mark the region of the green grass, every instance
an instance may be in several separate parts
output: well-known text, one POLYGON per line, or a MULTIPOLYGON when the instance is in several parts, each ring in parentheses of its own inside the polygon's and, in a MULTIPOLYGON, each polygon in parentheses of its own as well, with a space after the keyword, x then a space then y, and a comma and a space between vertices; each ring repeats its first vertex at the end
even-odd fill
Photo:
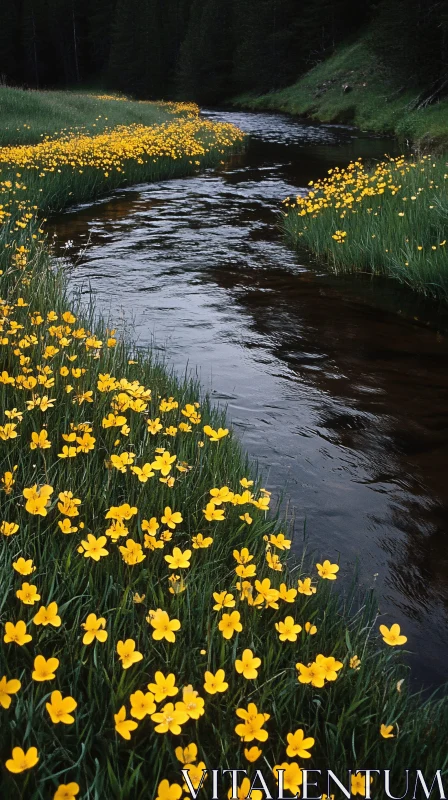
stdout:
POLYGON ((138 123, 149 125, 158 124, 172 118, 169 107, 155 103, 124 100, 106 100, 98 99, 103 93, 92 94, 63 91, 43 91, 25 90, 0 86, 0 146, 15 144, 35 144, 48 135, 51 139, 67 129, 76 129, 92 135, 117 125, 127 125, 138 123))
MULTIPOLYGON (((281 530, 292 535, 286 521, 251 504, 225 504, 225 520, 208 522, 203 513, 212 488, 226 486, 241 494, 240 479, 252 477, 254 497, 260 497, 261 480, 232 432, 215 443, 202 430, 207 423, 216 429, 225 424, 222 411, 212 406, 195 381, 179 379, 154 359, 152 352, 135 347, 131 337, 108 343, 113 320, 103 320, 92 305, 86 308, 68 294, 65 278, 54 263, 39 230, 41 211, 33 208, 23 227, 18 226, 29 206, 25 189, 10 197, 15 216, 0 226, 0 337, 0 426, 9 423, 5 411, 15 408, 24 413, 15 438, 0 437, 0 477, 11 471, 16 481, 9 493, 0 488, 1 521, 17 523, 19 531, 0 540, 0 625, 23 618, 33 639, 23 647, 0 640, 0 674, 22 681, 8 709, 0 707, 0 796, 13 800, 47 800, 61 783, 78 782, 83 800, 146 800, 155 796, 160 779, 182 783, 174 748, 194 741, 206 766, 269 770, 286 760, 286 734, 302 727, 315 741, 309 767, 342 770, 377 766, 400 773, 404 767, 420 767, 430 776, 437 768, 446 773, 447 699, 412 695, 400 652, 384 643, 378 633, 377 602, 373 594, 360 594, 355 581, 342 586, 318 578, 315 564, 328 554, 301 554, 287 563, 287 552, 271 547, 280 557, 282 572, 269 568, 265 538, 281 530), (156 670, 174 673, 181 692, 172 700, 181 701, 183 687, 191 683, 205 702, 205 715, 184 724, 180 735, 156 733, 149 717, 140 722, 129 743, 115 733, 114 716, 124 704, 129 718, 130 694, 152 682, 156 670), (163 549, 144 551, 146 559, 132 567, 124 563, 118 545, 107 539, 108 555, 96 563, 77 550, 87 534, 104 535, 107 509, 127 502, 138 510, 128 524, 130 539, 143 544, 142 520, 162 516, 167 505, 184 517, 163 549), (280 600, 278 609, 253 607, 239 597, 233 549, 249 548, 260 579, 268 578, 273 586, 297 587, 297 579, 312 576, 316 595, 298 594, 291 603, 280 600), (129 429, 102 427, 119 390, 101 391, 97 380, 106 373, 152 390, 147 409, 124 411, 129 429), (173 488, 159 481, 159 472, 144 484, 128 469, 123 473, 109 464, 112 453, 133 452, 136 465, 152 462, 159 447, 166 448, 190 468, 185 473, 172 468, 173 488), (259 762, 249 766, 243 755, 244 745, 235 733, 236 709, 251 702, 271 717, 265 725, 269 735, 259 762), (166 556, 175 545, 185 551, 198 531, 214 539, 210 548, 192 551, 190 568, 185 570, 186 591, 170 594, 166 556), (320 653, 338 658, 343 664, 336 680, 319 689, 298 682, 295 664, 311 662, 320 653), (213 610, 213 592, 226 590, 233 593, 244 629, 227 641, 217 627, 222 614, 213 610), (155 641, 145 615, 160 607, 182 622, 174 643, 155 641), (67 459, 58 457, 71 424, 89 423, 94 449, 67 459), (55 688, 78 701, 73 725, 52 724, 45 706, 55 688), (73 534, 63 534, 59 527, 58 493, 68 491, 81 500, 73 534), (31 769, 15 776, 4 767, 14 746, 39 748, 39 763, 31 769), (54 487, 45 517, 27 511, 22 490, 35 484, 54 487), (310 620, 318 627, 315 636, 300 631, 297 642, 280 642, 274 624, 291 614, 303 627, 310 620), (81 624, 90 612, 106 617, 107 642, 83 645, 81 624), (36 654, 60 659, 55 680, 39 683, 30 679, 36 654), (262 661, 258 677, 249 681, 235 671, 234 661, 249 647, 262 661), (133 638, 144 659, 123 671, 116 652, 117 641, 133 638), (208 695, 203 688, 205 670, 224 669, 229 687, 224 694, 208 695), (39 607, 56 601, 62 626, 35 626, 32 620, 39 607), (23 580, 35 583, 42 598, 35 606, 24 605, 15 595, 23 580), (200 403, 201 421, 183 433, 179 428, 185 403, 200 403), (19 556, 33 559, 37 571, 23 579, 11 567, 19 556), (50 448, 30 450, 32 434, 47 430, 50 448), (45 412, 27 402, 47 394, 55 404, 45 412), (20 380, 39 375, 46 366, 48 383, 24 386, 20 380), (162 418, 163 428, 156 435, 149 433, 145 418, 162 418), (378 734, 381 723, 394 725, 395 739, 385 740, 378 734), (178 404, 166 413, 160 408, 161 399, 173 396, 178 404), (86 348, 86 331, 93 332, 101 344, 86 348), (349 661, 355 653, 361 660, 360 670, 351 669, 349 661), (249 525, 239 517, 248 511, 254 521, 249 525), (135 592, 145 596, 142 604, 133 602, 135 592), (172 425, 178 428, 174 436, 163 429, 172 425), (61 316, 70 309, 77 320, 61 316), (93 402, 80 398, 88 391, 93 402)), ((68 203, 81 192, 76 171, 64 173, 63 188, 56 170, 44 180, 55 181, 54 204, 68 203)), ((166 156, 146 168, 146 177, 173 175, 166 156)), ((101 174, 88 191, 110 190, 101 174)), ((176 160, 176 170, 190 170, 189 158, 176 160)), ((210 147, 201 164, 222 157, 210 147)), ((51 209, 51 192, 44 200, 51 209)))
POLYGON ((386 72, 369 46, 366 37, 353 43, 342 46, 331 56, 304 75, 292 86, 260 96, 243 95, 234 99, 234 104, 255 110, 270 109, 308 117, 322 122, 352 124, 364 130, 394 134, 403 139, 408 139, 425 146, 438 147, 445 146, 448 140, 448 101, 443 101, 421 110, 412 110, 416 99, 415 93, 403 91, 386 72), (350 91, 344 91, 344 86, 350 87, 350 91))
POLYGON ((286 201, 283 222, 286 231, 294 245, 308 248, 320 261, 324 260, 335 273, 365 271, 394 278, 421 293, 446 302, 448 298, 448 205, 445 198, 448 173, 448 165, 445 159, 424 156, 420 159, 397 159, 378 165, 370 170, 358 164, 341 171, 333 170, 328 178, 313 185, 306 196, 286 201))

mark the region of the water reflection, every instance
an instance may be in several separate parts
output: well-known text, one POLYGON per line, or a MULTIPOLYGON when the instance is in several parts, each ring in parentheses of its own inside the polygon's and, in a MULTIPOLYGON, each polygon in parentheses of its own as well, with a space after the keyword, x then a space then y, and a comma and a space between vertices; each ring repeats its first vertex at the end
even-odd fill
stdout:
POLYGON ((391 141, 363 138, 336 126, 306 126, 276 114, 220 113, 252 134, 247 153, 216 172, 183 180, 162 182, 119 192, 107 201, 59 216, 54 224, 60 246, 69 239, 75 243, 68 252, 74 259, 88 240, 90 244, 72 275, 72 283, 87 290, 89 282, 100 306, 116 315, 133 316, 140 343, 154 342, 179 371, 197 366, 202 380, 217 400, 228 404, 229 415, 250 453, 258 458, 271 489, 291 496, 299 542, 304 519, 312 542, 325 557, 336 558, 340 552, 344 573, 349 574, 358 557, 365 582, 378 582, 381 609, 403 625, 412 648, 426 655, 419 675, 429 681, 444 680, 447 653, 448 558, 446 554, 448 405, 447 338, 425 323, 428 308, 387 281, 333 279, 322 270, 308 268, 285 244, 277 227, 279 201, 326 172, 330 164, 344 164, 353 157, 380 158, 391 146, 391 141))

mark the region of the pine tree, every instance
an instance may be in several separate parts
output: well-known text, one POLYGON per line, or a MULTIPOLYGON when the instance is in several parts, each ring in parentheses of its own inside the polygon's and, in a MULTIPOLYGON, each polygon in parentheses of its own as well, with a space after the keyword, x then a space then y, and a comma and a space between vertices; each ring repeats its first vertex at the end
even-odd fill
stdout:
POLYGON ((23 74, 20 49, 20 7, 18 3, 11 3, 5 2, 0 4, 0 82, 6 82, 17 83, 23 80, 23 74))

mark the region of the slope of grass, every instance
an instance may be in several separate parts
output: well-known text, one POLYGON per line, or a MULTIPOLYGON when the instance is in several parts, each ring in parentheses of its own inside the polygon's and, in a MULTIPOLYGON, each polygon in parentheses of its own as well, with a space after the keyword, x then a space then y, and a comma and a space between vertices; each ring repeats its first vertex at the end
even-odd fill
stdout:
POLYGON ((177 116, 195 109, 193 104, 158 103, 133 101, 119 95, 93 94, 63 91, 35 91, 0 86, 0 146, 15 144, 34 144, 46 137, 54 138, 60 136, 61 132, 76 131, 94 135, 119 125, 141 124, 152 125, 164 122, 171 118, 174 112, 177 116))
POLYGON ((416 97, 412 92, 404 91, 384 69, 369 47, 367 39, 362 39, 341 47, 329 58, 311 70, 290 87, 259 96, 243 95, 234 99, 234 104, 252 109, 271 109, 304 116, 327 123, 343 123, 352 124, 364 130, 389 133, 423 144, 444 145, 448 142, 448 101, 443 101, 421 110, 412 110, 416 97))

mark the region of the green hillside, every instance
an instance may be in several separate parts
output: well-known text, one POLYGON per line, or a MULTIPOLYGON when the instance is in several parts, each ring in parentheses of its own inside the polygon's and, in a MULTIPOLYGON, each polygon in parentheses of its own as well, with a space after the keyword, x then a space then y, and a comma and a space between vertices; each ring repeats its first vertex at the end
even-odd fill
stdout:
POLYGON ((263 94, 246 93, 236 97, 232 102, 236 105, 256 110, 265 109, 276 110, 309 117, 323 122, 352 124, 364 130, 391 133, 432 147, 446 143, 448 139, 448 99, 425 106, 420 99, 422 91, 404 87, 396 75, 383 65, 380 58, 370 45, 369 36, 365 36, 359 40, 342 46, 326 60, 316 66, 304 75, 294 84, 282 89, 263 94))

